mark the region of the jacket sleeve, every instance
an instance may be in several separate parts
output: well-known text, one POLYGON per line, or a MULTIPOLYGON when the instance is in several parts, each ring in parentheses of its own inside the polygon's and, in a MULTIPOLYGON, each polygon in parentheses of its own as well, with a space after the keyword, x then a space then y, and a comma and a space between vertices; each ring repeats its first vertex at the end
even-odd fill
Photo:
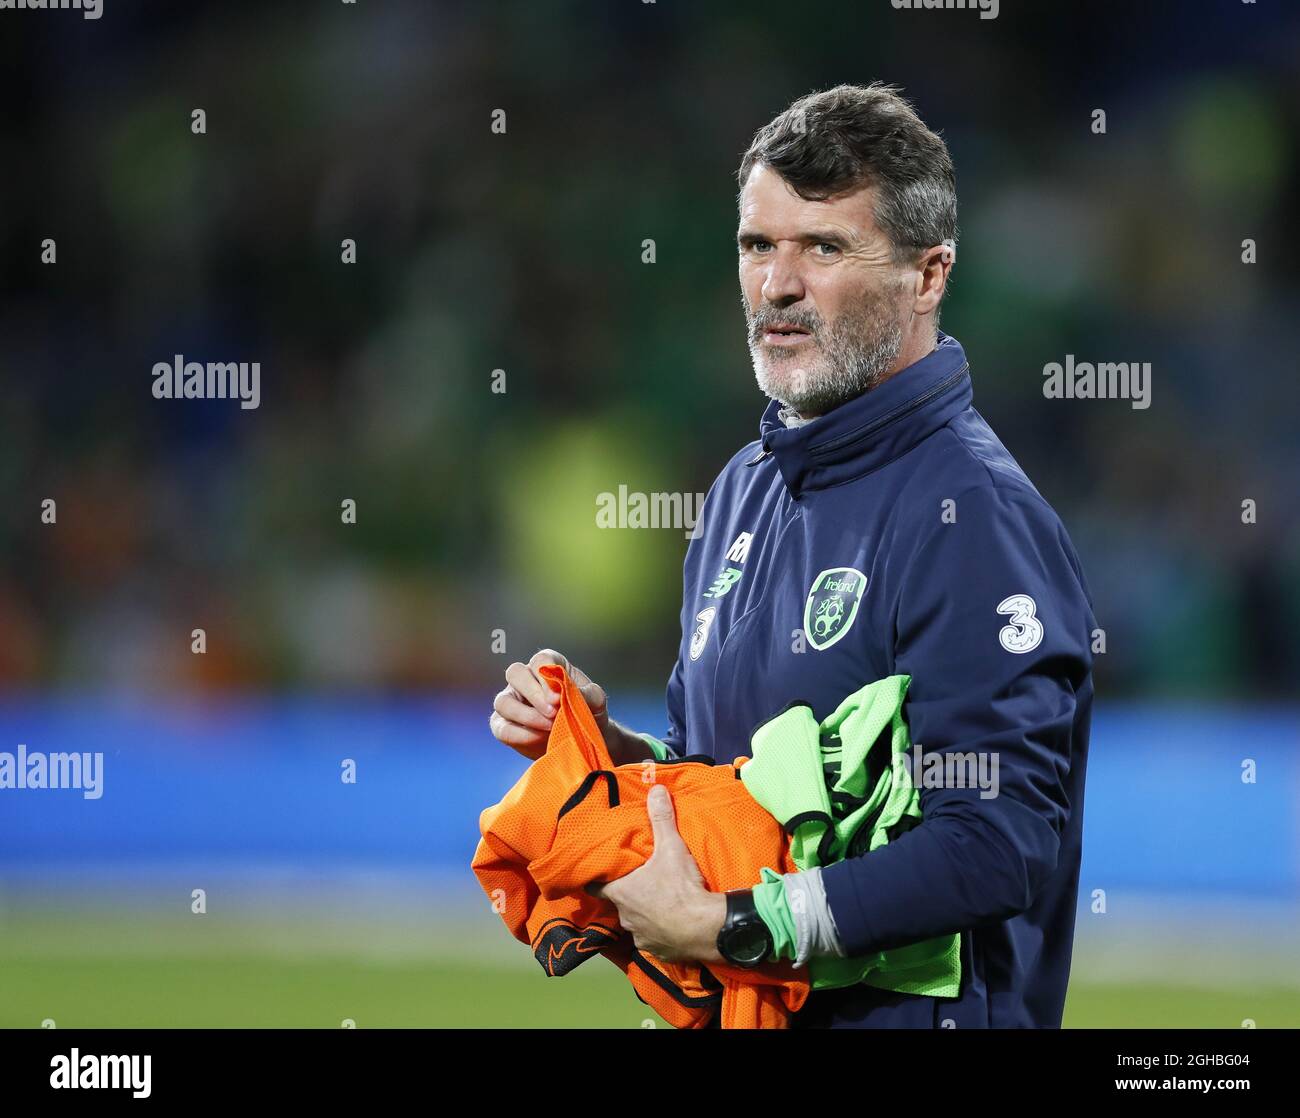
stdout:
POLYGON ((1056 866, 1061 834, 1073 808, 1065 794, 1077 693, 1091 673, 1092 612, 1087 589, 1060 521, 1035 493, 987 486, 958 497, 955 523, 940 523, 922 535, 900 578, 895 617, 895 672, 912 676, 905 709, 914 754, 982 754, 997 791, 991 798, 978 787, 929 787, 919 778, 922 822, 875 852, 826 867, 823 875, 827 899, 842 944, 850 955, 888 949, 1006 919, 1025 911, 1056 866))

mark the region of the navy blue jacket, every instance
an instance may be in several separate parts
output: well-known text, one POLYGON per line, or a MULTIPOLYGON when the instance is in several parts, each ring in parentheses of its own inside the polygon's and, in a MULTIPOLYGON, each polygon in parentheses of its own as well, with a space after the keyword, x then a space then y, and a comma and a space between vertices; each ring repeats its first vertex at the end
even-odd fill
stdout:
POLYGON ((677 754, 706 754, 723 763, 748 753, 751 730, 795 699, 807 700, 820 720, 863 684, 899 672, 913 677, 904 710, 916 751, 985 755, 986 770, 997 755, 998 795, 988 798, 976 787, 921 787, 923 823, 874 852, 825 869, 827 900, 845 948, 853 955, 962 931, 962 995, 954 1000, 895 994, 863 986, 815 993, 794 1024, 810 1026, 1059 1027, 1070 966, 1080 863, 1084 783, 1092 694, 1091 647, 1095 626, 1089 593, 1074 548, 1056 515, 972 405, 971 379, 964 351, 942 332, 935 350, 879 387, 798 428, 786 428, 773 401, 762 416, 761 438, 732 458, 711 488, 685 559, 681 649, 667 689, 670 749, 677 754))

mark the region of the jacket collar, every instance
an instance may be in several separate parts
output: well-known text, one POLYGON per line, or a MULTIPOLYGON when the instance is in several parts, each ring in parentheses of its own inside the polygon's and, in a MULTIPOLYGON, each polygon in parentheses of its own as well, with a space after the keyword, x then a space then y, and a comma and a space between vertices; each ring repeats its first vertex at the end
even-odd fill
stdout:
POLYGON ((868 474, 902 455, 970 405, 972 392, 969 370, 963 349, 955 339, 939 331, 937 348, 876 388, 799 427, 787 428, 780 418, 781 403, 771 400, 760 421, 762 453, 745 464, 752 466, 772 455, 792 496, 840 484, 868 474))

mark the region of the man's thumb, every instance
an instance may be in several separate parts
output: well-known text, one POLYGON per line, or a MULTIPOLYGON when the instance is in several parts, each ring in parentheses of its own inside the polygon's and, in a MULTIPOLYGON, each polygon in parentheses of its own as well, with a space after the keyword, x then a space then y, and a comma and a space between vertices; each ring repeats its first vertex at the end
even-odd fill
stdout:
POLYGON ((651 824, 655 853, 675 845, 684 845, 676 827, 674 806, 668 790, 661 784, 656 783, 647 795, 647 808, 651 824))
POLYGON ((592 712, 598 719, 605 714, 607 698, 602 688, 596 684, 583 672, 574 666, 570 665, 570 675, 592 712))

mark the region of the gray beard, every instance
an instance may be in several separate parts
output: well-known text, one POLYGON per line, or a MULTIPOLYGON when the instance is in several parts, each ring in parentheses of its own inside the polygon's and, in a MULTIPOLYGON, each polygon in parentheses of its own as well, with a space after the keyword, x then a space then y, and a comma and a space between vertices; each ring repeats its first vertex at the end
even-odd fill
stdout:
POLYGON ((820 352, 814 367, 800 370, 796 364, 802 358, 773 348, 764 355, 761 341, 755 340, 759 323, 750 316, 750 352, 759 389, 790 411, 805 416, 820 416, 876 387, 886 376, 901 350, 904 329, 886 302, 874 300, 866 305, 867 314, 854 314, 847 310, 829 330, 814 316, 769 311, 763 316, 769 323, 785 317, 813 331, 820 352), (788 367, 791 374, 802 372, 803 376, 781 376, 779 370, 788 367))

